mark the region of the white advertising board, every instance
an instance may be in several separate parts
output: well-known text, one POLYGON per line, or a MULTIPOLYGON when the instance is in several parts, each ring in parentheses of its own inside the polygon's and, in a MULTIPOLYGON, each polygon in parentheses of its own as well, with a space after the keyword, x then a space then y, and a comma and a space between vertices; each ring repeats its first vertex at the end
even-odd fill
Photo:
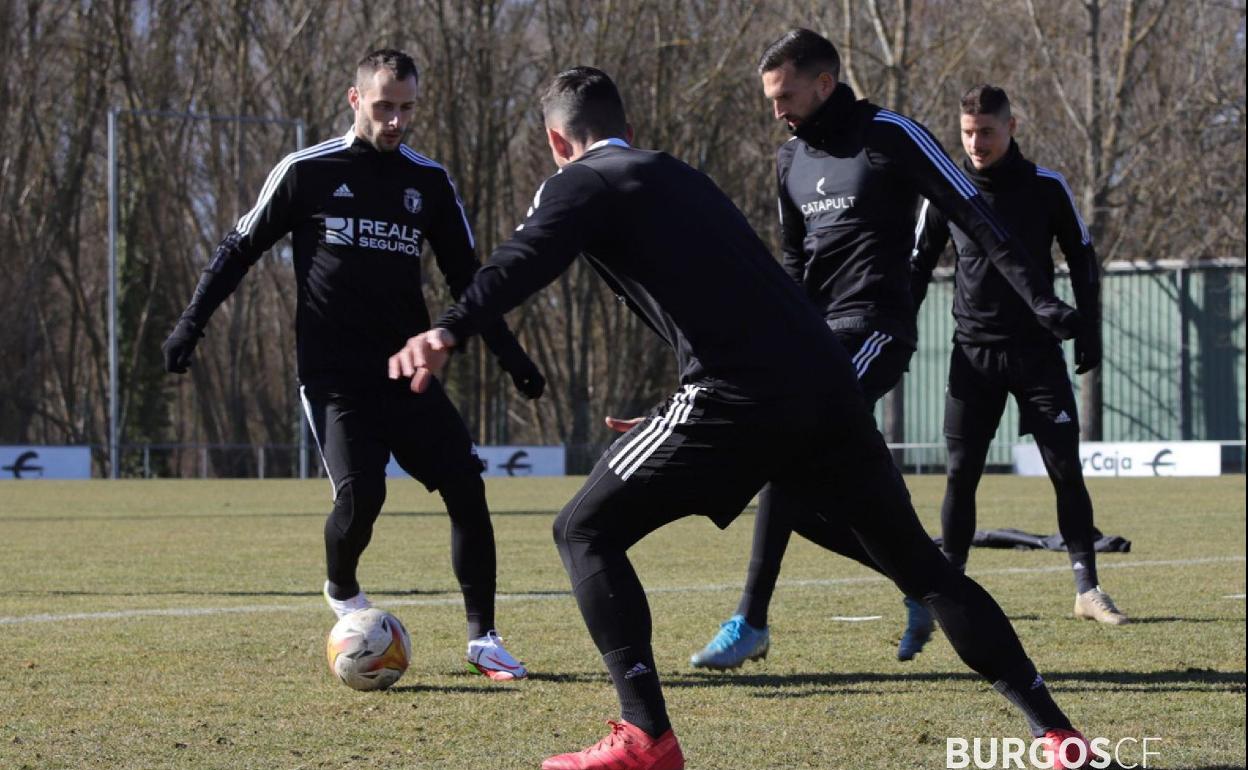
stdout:
MULTIPOLYGON (((1160 476, 1221 476, 1221 444, 1217 442, 1185 441, 1168 442, 1084 442, 1080 444, 1080 457, 1084 475, 1101 477, 1110 476, 1145 477, 1160 476)), ((1037 447, 1032 443, 1013 445, 1014 470, 1017 474, 1027 476, 1043 476, 1048 475, 1037 447)))
POLYGON ((91 453, 89 447, 81 446, 0 446, 0 480, 58 479, 91 479, 91 453))
MULTIPOLYGON (((485 465, 483 476, 565 476, 565 447, 558 446, 478 446, 476 452, 485 465)), ((386 469, 387 477, 401 477, 407 475, 392 457, 386 469)))

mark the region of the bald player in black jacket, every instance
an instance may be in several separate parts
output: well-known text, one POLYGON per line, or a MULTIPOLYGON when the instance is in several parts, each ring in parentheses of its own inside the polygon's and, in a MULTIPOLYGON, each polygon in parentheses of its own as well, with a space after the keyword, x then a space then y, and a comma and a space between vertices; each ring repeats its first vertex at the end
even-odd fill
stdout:
POLYGON ((554 537, 582 614, 618 691, 622 718, 602 741, 586 750, 547 758, 543 770, 680 770, 685 763, 666 711, 651 648, 651 620, 644 590, 626 552, 646 534, 687 515, 704 515, 725 528, 766 483, 776 495, 845 518, 877 563, 906 593, 927 599, 960 656, 1024 712, 1034 733, 1051 746, 1082 741, 1051 697, 1002 611, 986 592, 947 562, 924 531, 911 507, 909 495, 864 402, 849 358, 801 290, 776 263, 742 214, 708 177, 664 153, 633 149, 621 99, 612 81, 599 70, 579 66, 556 75, 542 101, 549 144, 559 170, 539 187, 529 212, 512 237, 495 251, 460 299, 428 332, 414 337, 389 360, 392 378, 410 377, 415 391, 431 387, 453 348, 546 285, 581 255, 675 351, 682 388, 608 449, 554 523, 554 537))
MULTIPOLYGON (((912 286, 916 306, 921 303, 937 261, 951 237, 956 249, 953 314, 956 324, 948 378, 944 429, 948 450, 947 487, 942 509, 942 550, 957 567, 965 568, 976 521, 975 495, 991 440, 997 429, 1008 395, 1013 395, 1020 409, 1019 433, 1033 435, 1056 493, 1059 530, 1065 541, 1075 581, 1074 616, 1116 626, 1128 620, 1098 583, 1092 501, 1083 478, 1078 448, 1079 424, 1076 401, 1059 338, 1037 321, 998 268, 960 226, 939 211, 924 204, 912 264, 912 286)), ((1008 227, 1027 245, 1027 256, 1051 283, 1055 271, 1051 251, 1055 240, 1065 255, 1076 304, 1085 322, 1075 341, 1076 372, 1082 373, 1100 365, 1099 267, 1090 232, 1077 211, 1071 190, 1061 174, 1025 159, 1013 137, 1016 126, 1005 91, 983 84, 969 90, 961 100, 961 129, 966 173, 1008 227)))

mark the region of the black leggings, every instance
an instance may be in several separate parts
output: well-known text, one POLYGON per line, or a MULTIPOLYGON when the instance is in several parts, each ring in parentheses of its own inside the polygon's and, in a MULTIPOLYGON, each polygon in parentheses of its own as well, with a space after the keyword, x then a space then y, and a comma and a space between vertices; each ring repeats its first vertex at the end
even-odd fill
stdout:
MULTIPOLYGON (((768 502, 803 524, 803 534, 821 544, 842 543, 846 526, 877 569, 895 581, 905 594, 928 602, 954 648, 966 664, 991 681, 1030 686, 1037 674, 1005 615, 987 592, 948 563, 921 525, 910 502, 909 494, 882 438, 863 409, 864 424, 844 429, 857 441, 827 474, 803 470, 772 483, 768 502), (842 519, 804 512, 834 509, 842 519), (834 489, 837 501, 824 499, 834 489)), ((692 512, 716 516, 741 510, 765 481, 769 471, 757 453, 740 457, 736 446, 717 452, 713 445, 698 445, 691 434, 666 461, 671 474, 659 472, 645 480, 623 480, 608 467, 610 453, 598 462, 583 488, 555 519, 554 538, 578 603, 595 643, 602 654, 624 648, 650 650, 651 620, 645 592, 625 552, 647 534, 692 512)), ((747 438, 737 446, 753 445, 747 438)))
POLYGON ((441 389, 436 385, 424 394, 412 394, 404 382, 400 386, 346 391, 305 388, 300 394, 334 490, 334 506, 324 526, 327 575, 336 598, 345 598, 360 591, 356 571, 386 497, 385 469, 391 453, 405 471, 441 495, 451 520, 451 562, 464 599, 469 638, 475 638, 494 628, 496 554, 494 536, 477 459, 464 423, 441 389))
POLYGON ((794 532, 824 548, 852 559, 877 572, 883 571, 872 559, 849 525, 842 518, 835 516, 822 518, 807 511, 779 511, 773 501, 771 486, 767 485, 761 493, 757 512, 745 587, 736 610, 753 628, 767 627, 769 608, 790 536, 794 532))
MULTIPOLYGON (((1083 476, 1078 451, 1078 435, 1073 429, 1037 432, 1036 441, 1056 494, 1059 531, 1065 541, 1070 561, 1076 568, 1077 590, 1084 591, 1097 584, 1094 543, 1096 538, 1091 500, 1083 476)), ((976 525, 976 491, 984 470, 991 437, 969 439, 947 436, 948 460, 946 492, 941 511, 943 541, 942 548, 949 560, 959 567, 965 567, 976 525)))

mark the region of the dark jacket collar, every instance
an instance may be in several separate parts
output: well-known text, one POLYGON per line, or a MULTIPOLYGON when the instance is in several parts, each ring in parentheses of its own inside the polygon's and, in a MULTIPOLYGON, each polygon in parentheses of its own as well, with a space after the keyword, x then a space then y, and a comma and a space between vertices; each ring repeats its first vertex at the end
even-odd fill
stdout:
POLYGON ((828 98, 810 117, 793 130, 794 135, 811 145, 824 143, 844 132, 850 124, 849 117, 858 100, 853 90, 848 84, 838 83, 832 94, 828 98))
POLYGON ((980 190, 988 190, 1015 185, 1031 172, 1031 165, 1024 157, 1016 142, 1011 138, 1010 147, 1002 158, 991 166, 978 171, 967 157, 963 162, 963 169, 980 190))

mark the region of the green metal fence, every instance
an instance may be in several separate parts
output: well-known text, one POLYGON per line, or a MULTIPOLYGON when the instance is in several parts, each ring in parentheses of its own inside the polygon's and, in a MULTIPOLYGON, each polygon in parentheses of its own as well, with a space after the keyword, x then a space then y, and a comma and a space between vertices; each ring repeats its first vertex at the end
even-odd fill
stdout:
MULTIPOLYGON (((1245 269, 1242 261, 1191 265, 1163 264, 1112 264, 1103 277, 1104 392, 1104 441, 1167 440, 1243 440, 1245 435, 1245 269)), ((940 273, 934 281, 919 314, 919 345, 905 380, 905 437, 907 444, 940 444, 941 448, 908 452, 907 463, 943 465, 943 425, 944 391, 954 324, 951 313, 953 290, 952 275, 940 273)), ((990 464, 1010 464, 1010 446, 1017 441, 1017 408, 1010 400, 989 456, 990 464)), ((1059 275, 1057 293, 1070 302, 1070 281, 1059 275)), ((1066 344, 1069 360, 1074 346, 1066 344)))

